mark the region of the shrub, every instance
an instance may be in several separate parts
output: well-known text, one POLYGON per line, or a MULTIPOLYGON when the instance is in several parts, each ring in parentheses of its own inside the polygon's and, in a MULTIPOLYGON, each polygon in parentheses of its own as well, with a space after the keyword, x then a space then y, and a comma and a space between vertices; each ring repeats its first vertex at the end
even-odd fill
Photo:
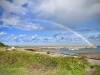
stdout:
POLYGON ((47 50, 47 54, 50 54, 52 52, 48 51, 47 50))
POLYGON ((3 43, 0 42, 0 47, 8 47, 8 46, 3 44, 3 43))

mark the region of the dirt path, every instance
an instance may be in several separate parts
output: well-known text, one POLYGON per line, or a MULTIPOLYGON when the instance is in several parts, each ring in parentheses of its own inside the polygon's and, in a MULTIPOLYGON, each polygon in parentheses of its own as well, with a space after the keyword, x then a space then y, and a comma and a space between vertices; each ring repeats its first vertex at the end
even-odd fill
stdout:
POLYGON ((95 70, 96 69, 87 68, 85 74, 86 75, 92 75, 95 70))
POLYGON ((0 72, 0 75, 11 75, 9 74, 8 74, 0 72))

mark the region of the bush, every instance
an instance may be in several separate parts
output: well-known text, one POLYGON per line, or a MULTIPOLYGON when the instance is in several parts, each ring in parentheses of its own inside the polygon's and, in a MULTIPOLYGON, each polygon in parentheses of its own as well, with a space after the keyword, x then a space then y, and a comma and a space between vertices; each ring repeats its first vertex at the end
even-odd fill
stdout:
POLYGON ((3 44, 3 43, 0 42, 0 47, 8 47, 8 46, 3 44))
POLYGON ((52 52, 48 51, 47 50, 47 54, 50 54, 52 52))

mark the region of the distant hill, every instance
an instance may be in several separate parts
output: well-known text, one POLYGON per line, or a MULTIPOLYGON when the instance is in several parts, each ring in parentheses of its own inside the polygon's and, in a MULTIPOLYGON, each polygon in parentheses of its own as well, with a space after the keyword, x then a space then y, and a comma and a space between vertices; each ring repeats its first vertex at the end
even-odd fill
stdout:
POLYGON ((0 42, 0 47, 6 47, 8 45, 4 45, 4 44, 0 42))

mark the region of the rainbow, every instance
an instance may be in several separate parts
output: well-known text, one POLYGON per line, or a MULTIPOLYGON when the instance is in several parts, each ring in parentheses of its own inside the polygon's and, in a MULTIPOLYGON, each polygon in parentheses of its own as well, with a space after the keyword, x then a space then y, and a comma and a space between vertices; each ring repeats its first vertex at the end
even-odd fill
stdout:
POLYGON ((72 32, 83 39, 89 46, 94 46, 90 41, 83 36, 77 32, 68 27, 63 25, 56 22, 45 20, 37 19, 33 19, 34 21, 38 21, 45 22, 57 25, 68 30, 72 32))

